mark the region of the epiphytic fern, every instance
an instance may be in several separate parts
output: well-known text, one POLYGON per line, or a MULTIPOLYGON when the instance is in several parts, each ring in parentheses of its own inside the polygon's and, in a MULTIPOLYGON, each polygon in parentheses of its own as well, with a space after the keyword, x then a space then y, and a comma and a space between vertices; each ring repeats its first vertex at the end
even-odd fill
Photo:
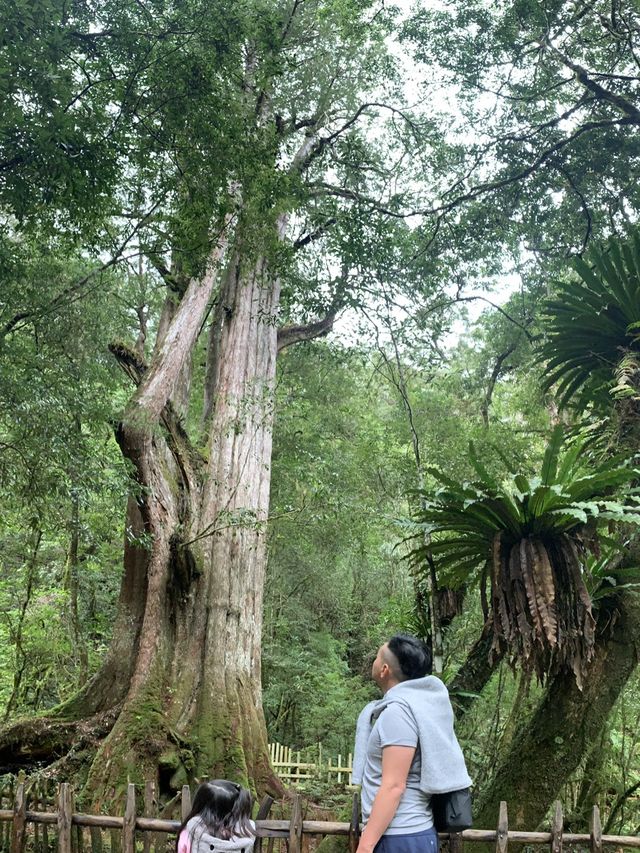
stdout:
MULTIPOLYGON (((629 484, 640 477, 640 472, 620 458, 589 465, 581 458, 582 446, 578 441, 565 449, 561 428, 557 428, 550 439, 538 477, 515 473, 502 483, 491 477, 472 451, 471 459, 478 478, 471 482, 456 483, 436 468, 428 469, 441 488, 422 492, 423 505, 417 517, 422 532, 430 535, 429 551, 436 562, 440 583, 452 587, 469 581, 472 576, 490 578, 494 648, 507 651, 513 661, 518 659, 541 679, 563 667, 570 667, 581 685, 586 666, 593 654, 595 624, 590 596, 585 582, 587 554, 598 549, 598 528, 621 522, 640 524, 640 495, 629 484), (613 496, 624 485, 624 499, 613 496)), ((425 559, 425 545, 414 549, 411 557, 418 563, 425 559)))

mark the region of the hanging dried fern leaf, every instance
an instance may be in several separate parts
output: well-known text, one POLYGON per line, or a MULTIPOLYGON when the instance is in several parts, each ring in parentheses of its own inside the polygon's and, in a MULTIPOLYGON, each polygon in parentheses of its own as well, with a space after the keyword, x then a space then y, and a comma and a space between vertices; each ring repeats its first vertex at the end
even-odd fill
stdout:
POLYGON ((552 647, 557 644, 558 623, 557 619, 556 596, 553 568, 546 548, 542 541, 536 539, 531 541, 532 550, 535 556, 532 566, 537 608, 540 614, 544 635, 548 644, 552 647))

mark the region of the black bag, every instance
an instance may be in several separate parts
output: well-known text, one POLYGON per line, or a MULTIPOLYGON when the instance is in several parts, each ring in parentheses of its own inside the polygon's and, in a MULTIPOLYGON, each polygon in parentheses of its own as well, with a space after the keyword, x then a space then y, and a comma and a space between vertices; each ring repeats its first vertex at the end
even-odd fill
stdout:
POLYGON ((472 803, 470 787, 451 792, 431 794, 431 806, 435 828, 439 832, 459 832, 472 826, 472 803))

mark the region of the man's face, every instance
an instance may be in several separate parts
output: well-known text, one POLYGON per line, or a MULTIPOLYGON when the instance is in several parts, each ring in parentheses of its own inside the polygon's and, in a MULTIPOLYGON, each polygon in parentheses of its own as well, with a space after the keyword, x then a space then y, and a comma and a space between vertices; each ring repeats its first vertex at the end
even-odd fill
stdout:
POLYGON ((379 687, 383 686, 389 673, 389 667, 385 657, 385 653, 387 649, 387 645, 385 642, 379 649, 376 657, 372 665, 372 678, 379 687))

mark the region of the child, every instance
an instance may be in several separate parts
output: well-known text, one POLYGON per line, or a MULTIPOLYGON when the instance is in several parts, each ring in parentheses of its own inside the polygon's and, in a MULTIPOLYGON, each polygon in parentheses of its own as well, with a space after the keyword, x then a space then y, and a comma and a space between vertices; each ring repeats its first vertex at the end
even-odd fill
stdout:
POLYGON ((195 794, 190 814, 180 827, 176 845, 176 853, 251 853, 255 840, 255 825, 250 818, 252 800, 250 792, 235 783, 225 780, 216 780, 200 784, 195 794))

